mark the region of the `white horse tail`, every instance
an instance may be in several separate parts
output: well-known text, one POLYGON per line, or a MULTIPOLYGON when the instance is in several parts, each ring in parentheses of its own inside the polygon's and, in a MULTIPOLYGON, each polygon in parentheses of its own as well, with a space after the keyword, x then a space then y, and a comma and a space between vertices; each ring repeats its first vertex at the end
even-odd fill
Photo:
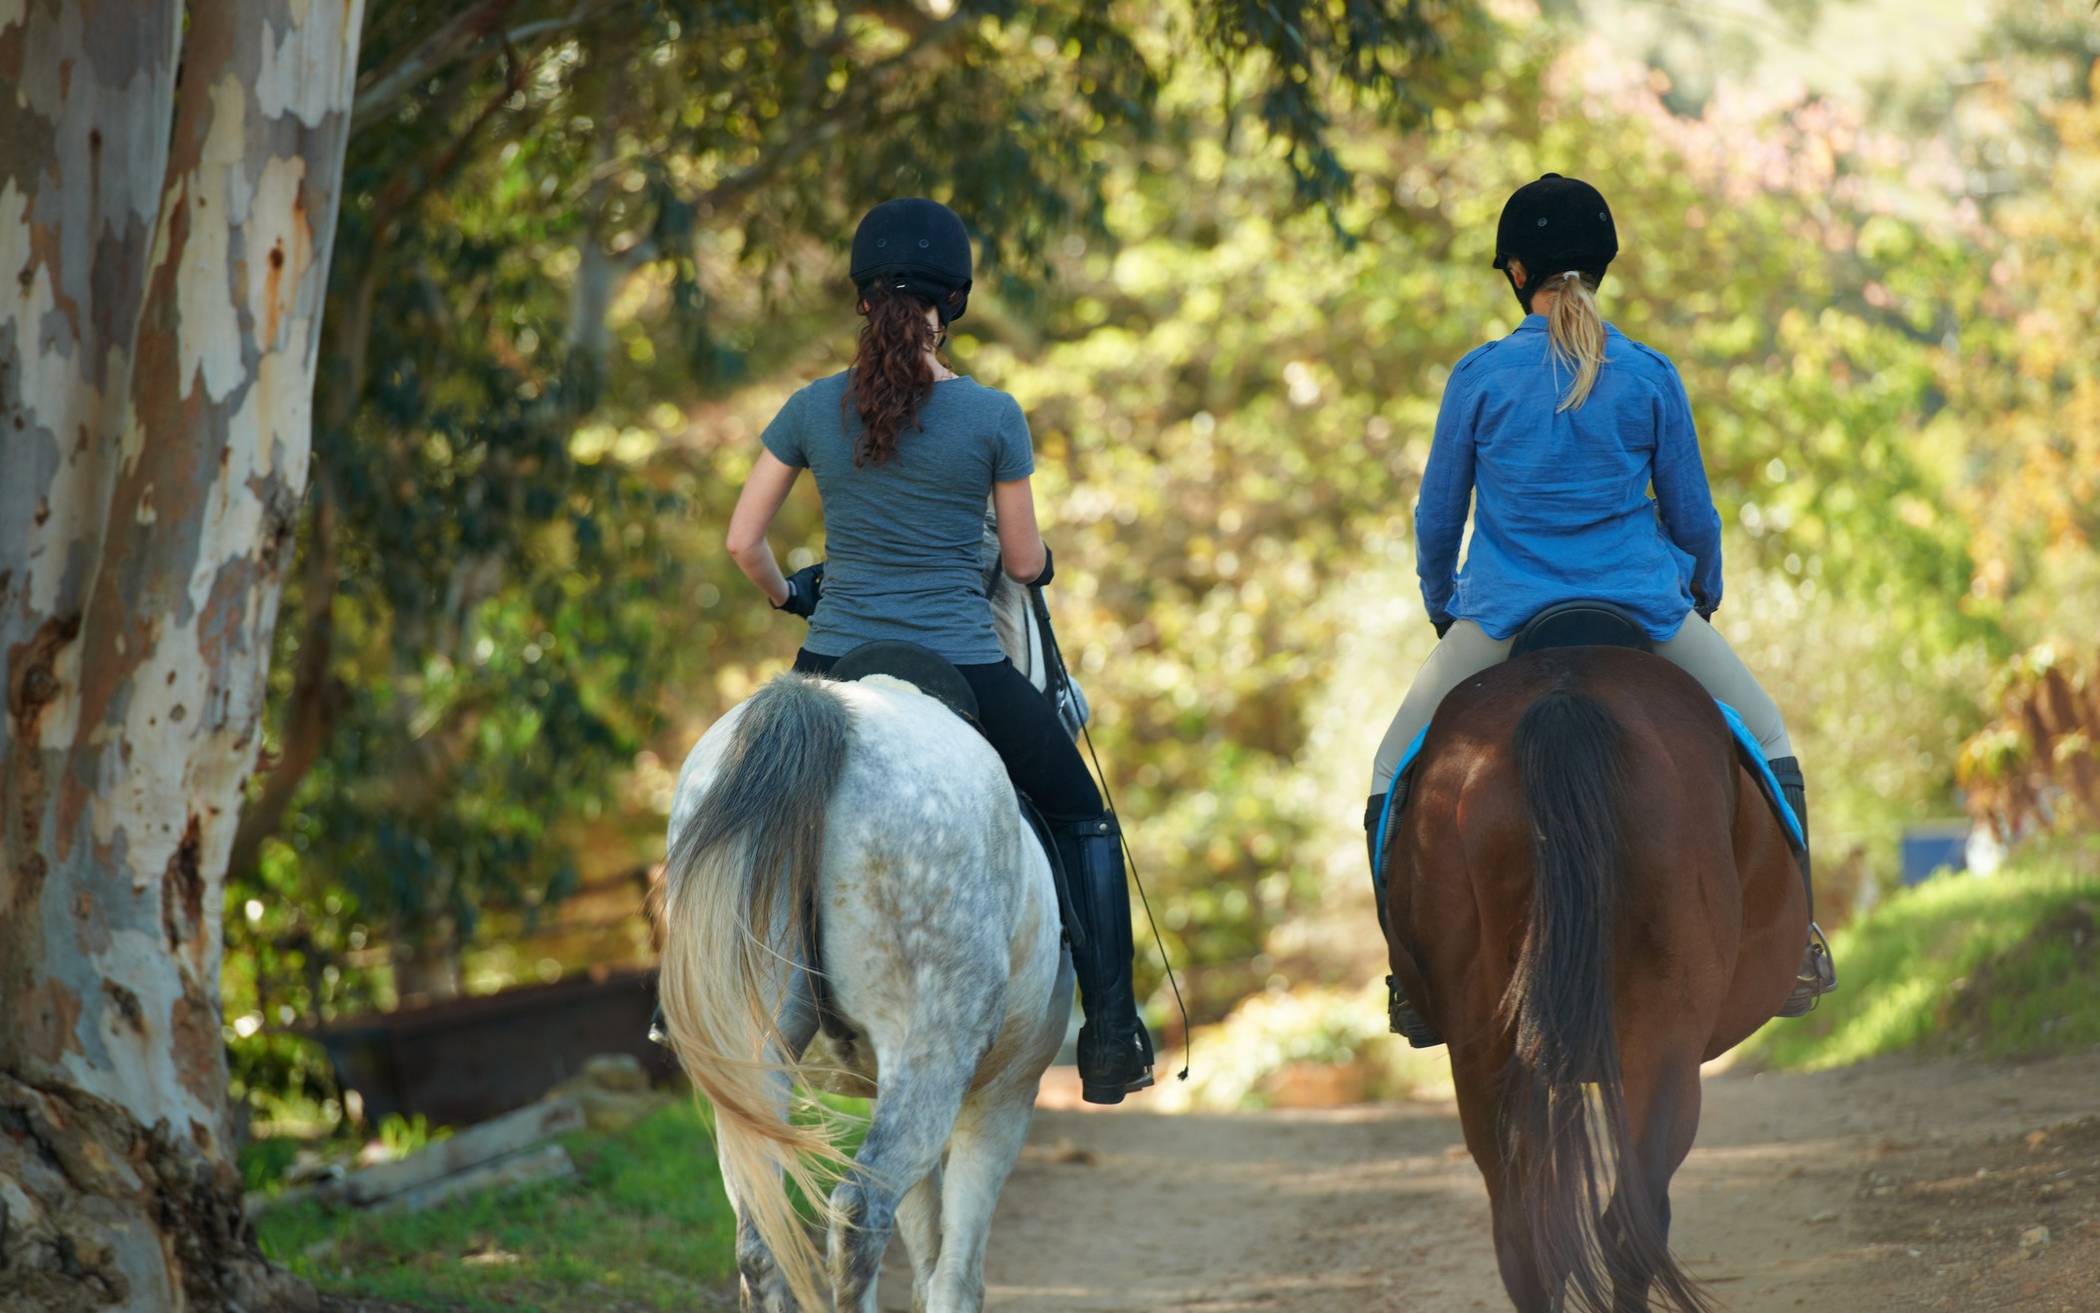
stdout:
POLYGON ((787 674, 770 682, 745 705, 715 779, 671 845, 666 868, 666 930, 659 988, 669 1036, 685 1073, 714 1108, 714 1132, 726 1189, 743 1217, 764 1241, 792 1291, 805 1308, 829 1307, 823 1262, 784 1186, 792 1179, 807 1200, 822 1201, 852 1161, 835 1143, 828 1118, 792 1122, 783 1083, 803 1083, 800 1062, 781 1039, 777 1019, 803 948, 824 850, 826 811, 845 764, 851 733, 850 715, 840 698, 821 681, 787 674))

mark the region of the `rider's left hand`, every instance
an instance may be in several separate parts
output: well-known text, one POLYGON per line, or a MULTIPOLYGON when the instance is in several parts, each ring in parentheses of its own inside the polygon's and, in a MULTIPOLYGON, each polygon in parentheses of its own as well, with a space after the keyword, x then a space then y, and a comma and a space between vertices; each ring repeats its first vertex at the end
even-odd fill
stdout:
POLYGON ((787 577, 788 597, 773 608, 807 619, 811 617, 821 595, 824 564, 820 562, 804 568, 787 577))
POLYGON ((1447 635, 1455 621, 1453 617, 1447 615, 1431 618, 1433 627, 1437 636, 1440 641, 1447 635))

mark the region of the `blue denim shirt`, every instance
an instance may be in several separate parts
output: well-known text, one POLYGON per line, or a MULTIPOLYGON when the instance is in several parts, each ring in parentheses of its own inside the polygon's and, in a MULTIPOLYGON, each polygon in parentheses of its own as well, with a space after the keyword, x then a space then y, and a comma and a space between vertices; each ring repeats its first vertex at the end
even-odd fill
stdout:
POLYGON ((1545 318, 1531 314, 1509 336, 1476 349, 1459 362, 1447 383, 1416 510, 1418 573, 1430 617, 1472 620, 1492 637, 1506 638, 1548 605, 1579 599, 1607 600, 1627 609, 1658 642, 1675 635, 1695 602, 1718 606, 1723 591, 1720 522, 1710 495, 1684 384, 1666 356, 1607 327, 1607 357, 1583 406, 1555 413, 1573 372, 1550 355, 1545 318), (1464 569, 1456 569, 1470 501, 1476 516, 1464 569))

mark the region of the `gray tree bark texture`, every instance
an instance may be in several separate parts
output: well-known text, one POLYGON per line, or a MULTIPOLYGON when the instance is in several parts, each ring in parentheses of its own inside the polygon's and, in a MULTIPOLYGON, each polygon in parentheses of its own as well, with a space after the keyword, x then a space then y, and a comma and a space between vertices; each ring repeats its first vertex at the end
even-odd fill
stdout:
POLYGON ((364 0, 0 0, 0 682, 0 1310, 262 1310, 310 1305, 312 1294, 264 1264, 242 1212, 218 1002, 223 874, 247 779, 255 764, 276 603, 307 476, 313 379, 364 0))

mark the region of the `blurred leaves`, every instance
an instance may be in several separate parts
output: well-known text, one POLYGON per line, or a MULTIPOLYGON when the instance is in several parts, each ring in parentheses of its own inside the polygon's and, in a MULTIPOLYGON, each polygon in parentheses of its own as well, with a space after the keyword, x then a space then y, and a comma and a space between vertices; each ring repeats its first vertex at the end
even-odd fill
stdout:
MULTIPOLYGON (((1815 785, 1821 852, 1871 866, 1905 820, 1954 808, 1954 748, 1984 724, 1992 670, 2099 606, 2100 359, 2085 340, 2099 292, 2100 134, 2090 25, 2078 0, 2010 10, 1978 50, 1976 75, 1849 106, 1809 97, 1712 97, 1692 117, 1655 72, 1551 23, 1497 26, 1464 5, 724 5, 518 2, 497 7, 508 40, 468 44, 389 104, 353 142, 318 406, 316 498, 337 509, 333 566, 288 599, 272 730, 299 725, 298 653, 324 640, 342 700, 281 827, 234 883, 228 1015, 315 1017, 392 1000, 386 959, 528 928, 579 878, 652 855, 675 763, 705 723, 784 666, 800 633, 759 603, 718 546, 762 424, 794 385, 845 363, 852 322, 840 255, 859 211, 889 194, 928 193, 957 206, 980 241, 979 295, 950 348, 957 367, 1017 395, 1032 419, 1061 638, 1097 706, 1096 737, 1198 1022, 1303 983, 1360 984, 1376 952, 1355 825, 1371 748, 1427 645, 1412 584, 1410 504, 1449 366, 1519 314, 1489 262, 1496 215, 1511 189, 1548 168, 1590 177, 1612 200, 1626 248, 1602 289, 1607 315, 1678 362, 1729 535, 1730 589, 1720 624, 1784 705, 1815 785)), ((427 44, 457 7, 373 0, 368 69, 388 69, 427 44)), ((820 509, 806 489, 785 508, 773 538, 792 568, 822 553, 820 509)))
POLYGON ((271 758, 229 885, 232 942, 229 1015, 314 1018, 460 984, 458 953, 495 918, 509 935, 527 931, 586 874, 645 856, 627 770, 655 736, 746 692, 771 621, 718 550, 718 534, 750 456, 741 425, 708 433, 730 388, 801 366, 813 336, 830 338, 844 290, 842 248, 860 211, 891 194, 931 193, 971 218, 987 301, 1023 323, 1059 243, 1106 235, 1105 182, 1118 162, 1155 147, 1172 123, 1159 91, 1202 26, 1248 90, 1281 83, 1267 130, 1313 200, 1340 185, 1316 102, 1393 102, 1396 77, 1434 66, 1437 23, 1458 23, 1467 5, 1355 3, 1310 27, 1248 27, 1263 6, 696 3, 692 0, 372 0, 316 400, 314 501, 273 675, 271 758))

